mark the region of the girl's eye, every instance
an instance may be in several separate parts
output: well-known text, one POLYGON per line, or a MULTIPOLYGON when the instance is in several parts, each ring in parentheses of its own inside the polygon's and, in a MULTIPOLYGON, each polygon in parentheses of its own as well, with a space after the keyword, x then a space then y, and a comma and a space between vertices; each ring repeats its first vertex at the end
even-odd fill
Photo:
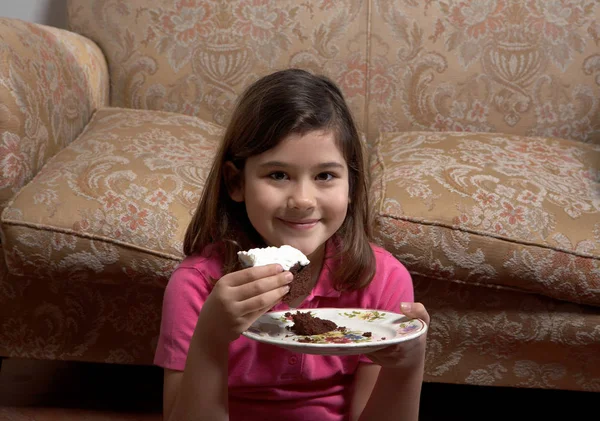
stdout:
POLYGON ((316 176, 317 180, 322 181, 331 181, 334 177, 334 175, 330 173, 326 172, 325 173, 321 173, 316 176))
POLYGON ((285 180, 287 179, 287 175, 284 172, 278 171, 270 174, 269 175, 270 178, 274 180, 279 181, 285 180))

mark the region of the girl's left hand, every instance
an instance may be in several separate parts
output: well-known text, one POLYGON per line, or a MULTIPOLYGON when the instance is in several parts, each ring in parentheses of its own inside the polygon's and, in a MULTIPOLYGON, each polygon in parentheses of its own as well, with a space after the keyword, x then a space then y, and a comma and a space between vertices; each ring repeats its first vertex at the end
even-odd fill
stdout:
MULTIPOLYGON (((380 350, 365 355, 373 362, 383 367, 396 368, 405 368, 422 363, 425 355, 426 339, 427 334, 423 334, 417 338, 412 340, 389 346, 380 350)), ((409 318, 418 318, 424 321, 429 328, 430 319, 429 315, 422 303, 401 303, 401 312, 409 318)))

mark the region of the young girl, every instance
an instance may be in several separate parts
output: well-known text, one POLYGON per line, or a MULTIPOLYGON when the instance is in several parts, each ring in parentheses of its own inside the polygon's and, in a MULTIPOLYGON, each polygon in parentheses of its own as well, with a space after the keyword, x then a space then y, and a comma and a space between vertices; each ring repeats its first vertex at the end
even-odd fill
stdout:
POLYGON ((313 287, 310 294, 289 305, 303 309, 323 307, 383 309, 430 321, 423 305, 413 302, 412 280, 406 269, 388 252, 369 243, 370 234, 366 176, 362 146, 350 112, 340 90, 329 79, 294 69, 273 73, 252 84, 240 98, 211 171, 200 202, 185 236, 184 251, 187 257, 173 273, 165 291, 161 330, 154 363, 164 368, 164 420, 284 420, 288 421, 367 420, 417 420, 424 366, 425 336, 362 356, 323 356, 299 354, 240 336, 258 317, 270 310, 290 309, 282 301, 293 275, 276 264, 242 269, 235 253, 255 247, 291 245, 309 256, 313 287))

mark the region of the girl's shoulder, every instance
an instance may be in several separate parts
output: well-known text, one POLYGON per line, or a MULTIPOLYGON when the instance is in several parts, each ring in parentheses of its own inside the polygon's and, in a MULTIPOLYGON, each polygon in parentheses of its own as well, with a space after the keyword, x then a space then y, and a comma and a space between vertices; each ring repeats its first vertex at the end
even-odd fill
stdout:
POLYGON ((372 249, 375 257, 376 267, 376 273, 375 277, 386 277, 391 273, 400 274, 402 278, 406 278, 410 279, 410 274, 404 265, 390 252, 384 248, 375 244, 369 243, 372 249))
POLYGON ((214 279, 219 279, 222 275, 223 258, 222 249, 219 244, 212 244, 208 246, 200 253, 187 256, 178 264, 173 273, 172 277, 181 274, 182 272, 191 273, 197 273, 198 276, 206 277, 214 279))
POLYGON ((369 243, 374 254, 377 266, 381 264, 386 265, 398 265, 402 266, 402 265, 391 252, 380 246, 373 243, 369 243))

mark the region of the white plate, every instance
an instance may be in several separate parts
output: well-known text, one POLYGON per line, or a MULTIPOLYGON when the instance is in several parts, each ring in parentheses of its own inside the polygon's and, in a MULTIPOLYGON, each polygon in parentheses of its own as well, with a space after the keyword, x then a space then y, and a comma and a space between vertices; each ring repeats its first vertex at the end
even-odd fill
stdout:
POLYGON ((269 312, 260 317, 243 335, 253 340, 278 346, 300 353, 326 355, 349 355, 364 354, 378 350, 390 345, 414 339, 425 333, 428 327, 425 322, 419 319, 409 319, 401 314, 379 310, 359 309, 317 308, 301 310, 293 309, 285 311, 269 312), (324 334, 308 336, 296 335, 287 328, 294 324, 290 317, 285 317, 286 312, 294 315, 296 311, 309 312, 315 317, 332 321, 340 327, 346 327, 346 332, 336 331, 328 332, 324 334), (362 336, 366 332, 371 332, 371 336, 362 336))

